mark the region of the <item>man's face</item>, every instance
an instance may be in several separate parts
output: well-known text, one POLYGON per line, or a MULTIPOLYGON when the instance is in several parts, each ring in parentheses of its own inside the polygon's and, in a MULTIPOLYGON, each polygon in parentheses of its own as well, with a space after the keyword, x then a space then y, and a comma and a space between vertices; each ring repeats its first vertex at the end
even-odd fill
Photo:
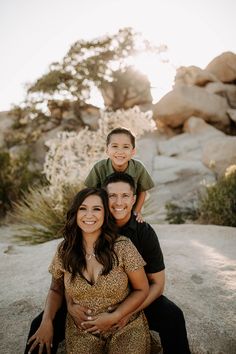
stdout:
POLYGON ((136 199, 134 194, 129 184, 124 182, 114 182, 116 183, 111 183, 107 185, 107 191, 109 199, 109 207, 110 211, 116 220, 116 222, 118 226, 122 226, 126 224, 130 218, 132 212, 132 208, 134 204, 136 199))

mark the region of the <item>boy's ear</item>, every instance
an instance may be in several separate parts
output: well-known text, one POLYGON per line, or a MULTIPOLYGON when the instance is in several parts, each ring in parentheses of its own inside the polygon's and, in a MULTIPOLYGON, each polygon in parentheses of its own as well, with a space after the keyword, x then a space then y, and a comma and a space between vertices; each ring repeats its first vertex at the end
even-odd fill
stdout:
POLYGON ((134 156, 136 153, 136 148, 133 148, 132 152, 132 156, 134 156))
POLYGON ((137 197, 134 193, 133 198, 133 206, 135 204, 137 197))

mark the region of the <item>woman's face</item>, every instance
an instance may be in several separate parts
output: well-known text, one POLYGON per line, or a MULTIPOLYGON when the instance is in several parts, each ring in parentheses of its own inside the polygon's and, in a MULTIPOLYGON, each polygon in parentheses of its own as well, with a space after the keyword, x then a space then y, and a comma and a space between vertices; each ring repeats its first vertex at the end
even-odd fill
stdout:
POLYGON ((102 201, 102 200, 99 196, 95 195, 91 195, 86 198, 83 202, 78 209, 77 214, 77 224, 81 229, 83 233, 89 233, 100 232, 104 221, 104 207, 102 201))

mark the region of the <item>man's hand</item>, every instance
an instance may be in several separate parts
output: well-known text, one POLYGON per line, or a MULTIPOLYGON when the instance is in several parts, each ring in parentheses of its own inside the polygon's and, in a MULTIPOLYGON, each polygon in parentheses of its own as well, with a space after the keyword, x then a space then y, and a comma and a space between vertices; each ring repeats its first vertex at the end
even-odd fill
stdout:
MULTIPOLYGON (((77 327, 77 328, 82 329, 81 323, 93 319, 91 316, 92 312, 91 309, 88 308, 75 303, 76 302, 70 301, 68 301, 67 304, 68 311, 72 317, 77 327)), ((86 323, 90 324, 87 322, 86 322, 86 323)))
POLYGON ((129 314, 127 315, 121 319, 118 323, 113 326, 115 329, 122 329, 127 324, 129 320, 132 315, 133 314, 129 314))

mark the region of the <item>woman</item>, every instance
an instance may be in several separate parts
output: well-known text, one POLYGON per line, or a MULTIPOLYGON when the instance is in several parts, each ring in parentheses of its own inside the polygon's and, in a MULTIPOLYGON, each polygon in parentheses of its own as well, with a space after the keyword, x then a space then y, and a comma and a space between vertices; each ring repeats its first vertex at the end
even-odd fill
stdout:
POLYGON ((63 230, 64 239, 59 245, 49 269, 52 275, 52 281, 46 303, 42 322, 39 328, 29 340, 31 344, 30 352, 39 344, 39 354, 41 354, 45 345, 49 354, 52 341, 53 333, 52 322, 58 309, 61 305, 64 295, 83 306, 93 309, 93 315, 101 314, 97 319, 93 332, 76 326, 71 316, 67 313, 66 332, 66 352, 72 354, 97 354, 106 352, 110 354, 140 354, 149 353, 149 332, 143 313, 133 314, 125 327, 119 330, 114 329, 116 324, 127 315, 135 311, 145 299, 148 293, 148 282, 143 267, 145 263, 130 240, 116 234, 114 223, 110 216, 106 191, 95 188, 86 188, 79 192, 74 199, 71 209, 67 212, 67 220, 63 230), (108 308, 116 308, 111 314, 106 312, 108 308))

